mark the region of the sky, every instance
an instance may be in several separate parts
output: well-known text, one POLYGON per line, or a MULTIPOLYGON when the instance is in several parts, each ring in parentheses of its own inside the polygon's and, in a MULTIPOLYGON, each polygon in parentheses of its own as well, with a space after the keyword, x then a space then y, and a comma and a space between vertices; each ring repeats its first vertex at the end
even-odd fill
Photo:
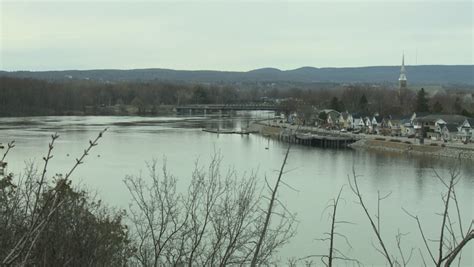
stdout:
POLYGON ((439 1, 420 0, 378 1, 372 0, 318 1, 148 1, 8 1, 0 0, 1 17, 0 70, 34 70, 165 68, 187 70, 210 70, 245 71, 265 67, 271 67, 287 70, 305 66, 322 67, 343 67, 399 65, 404 52, 406 65, 453 64, 474 64, 473 53, 474 28, 473 23, 474 5, 472 0, 459 2, 451 0, 439 1))

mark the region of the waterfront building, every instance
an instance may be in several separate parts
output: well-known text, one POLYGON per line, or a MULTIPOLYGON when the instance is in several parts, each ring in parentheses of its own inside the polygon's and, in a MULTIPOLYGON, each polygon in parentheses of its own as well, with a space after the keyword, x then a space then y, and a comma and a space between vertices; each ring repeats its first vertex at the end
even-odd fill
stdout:
MULTIPOLYGON (((433 140, 441 140, 443 136, 443 130, 445 126, 450 125, 447 130, 449 130, 452 134, 455 128, 451 125, 456 125, 460 134, 462 133, 461 129, 463 124, 467 121, 469 122, 468 118, 464 116, 460 115, 431 114, 421 117, 417 117, 414 124, 419 127, 422 131, 424 136, 433 140)), ((454 139, 453 137, 449 139, 454 139)))
POLYGON ((441 136, 444 142, 453 141, 458 140, 459 136, 459 127, 455 124, 444 124, 441 131, 441 136))
POLYGON ((340 114, 338 124, 339 122, 339 127, 342 129, 351 129, 353 128, 354 120, 352 115, 347 111, 345 112, 341 112, 340 114))
POLYGON ((474 118, 466 118, 459 128, 459 133, 460 137, 463 142, 468 142, 472 140, 473 139, 474 131, 474 118))

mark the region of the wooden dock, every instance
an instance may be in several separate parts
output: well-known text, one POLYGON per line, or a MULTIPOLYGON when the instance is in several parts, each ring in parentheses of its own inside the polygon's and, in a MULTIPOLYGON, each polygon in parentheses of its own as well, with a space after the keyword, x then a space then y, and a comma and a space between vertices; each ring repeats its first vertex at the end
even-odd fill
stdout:
POLYGON ((202 131, 211 133, 222 134, 233 134, 248 135, 253 132, 247 130, 243 130, 237 131, 239 130, 223 129, 202 129, 202 131))
POLYGON ((351 144, 357 141, 357 139, 353 137, 347 136, 338 136, 322 135, 307 133, 306 134, 282 133, 279 137, 280 140, 287 142, 304 145, 316 147, 331 148, 347 148, 349 144, 351 144))

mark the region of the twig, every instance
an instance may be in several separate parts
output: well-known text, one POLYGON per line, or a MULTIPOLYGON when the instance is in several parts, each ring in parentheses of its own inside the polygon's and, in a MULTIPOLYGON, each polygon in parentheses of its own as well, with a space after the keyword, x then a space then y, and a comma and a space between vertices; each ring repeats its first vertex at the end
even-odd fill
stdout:
POLYGON ((11 149, 15 147, 15 142, 14 140, 10 142, 7 145, 7 149, 4 154, 1 160, 0 161, 1 162, 3 162, 11 149))
POLYGON ((349 184, 352 190, 359 200, 359 203, 363 209, 366 215, 369 220, 373 230, 376 236, 383 251, 381 251, 382 254, 386 259, 389 265, 389 266, 393 267, 393 263, 389 253, 388 252, 382 238, 377 226, 376 225, 366 207, 359 189, 357 181, 357 176, 355 172, 355 168, 353 164, 352 168, 353 176, 353 184, 348 176, 349 180, 349 184))
POLYGON ((336 215, 338 203, 343 189, 343 187, 341 187, 341 188, 336 199, 334 201, 333 206, 333 210, 331 226, 330 239, 330 245, 328 259, 328 266, 331 267, 332 267, 333 260, 334 242, 334 235, 335 229, 336 215))
MULTIPOLYGON (((422 228, 420 220, 418 216, 413 215, 407 211, 407 210, 402 207, 402 209, 407 215, 416 220, 418 227, 426 248, 434 264, 436 264, 436 261, 432 252, 431 253, 431 249, 429 248, 427 240, 424 234, 423 228, 422 228)), ((421 255, 421 252, 420 253, 421 255)))
POLYGON ((276 197, 277 192, 283 173, 291 147, 291 142, 288 146, 283 162, 281 166, 279 175, 274 187, 271 192, 272 192, 272 197, 271 197, 263 227, 262 231, 260 234, 259 239, 256 245, 254 255, 251 262, 251 266, 253 267, 257 266, 258 262, 258 259, 263 241, 265 237, 270 221, 271 216, 273 209, 274 204, 276 197))

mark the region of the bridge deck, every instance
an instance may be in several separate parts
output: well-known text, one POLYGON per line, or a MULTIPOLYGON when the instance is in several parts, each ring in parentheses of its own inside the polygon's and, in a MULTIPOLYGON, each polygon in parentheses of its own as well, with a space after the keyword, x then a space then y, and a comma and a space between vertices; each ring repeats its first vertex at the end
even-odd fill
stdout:
POLYGON ((177 106, 176 109, 177 111, 190 110, 274 110, 272 111, 281 109, 279 108, 281 107, 275 105, 253 104, 232 104, 228 105, 218 104, 200 105, 191 105, 177 106))

